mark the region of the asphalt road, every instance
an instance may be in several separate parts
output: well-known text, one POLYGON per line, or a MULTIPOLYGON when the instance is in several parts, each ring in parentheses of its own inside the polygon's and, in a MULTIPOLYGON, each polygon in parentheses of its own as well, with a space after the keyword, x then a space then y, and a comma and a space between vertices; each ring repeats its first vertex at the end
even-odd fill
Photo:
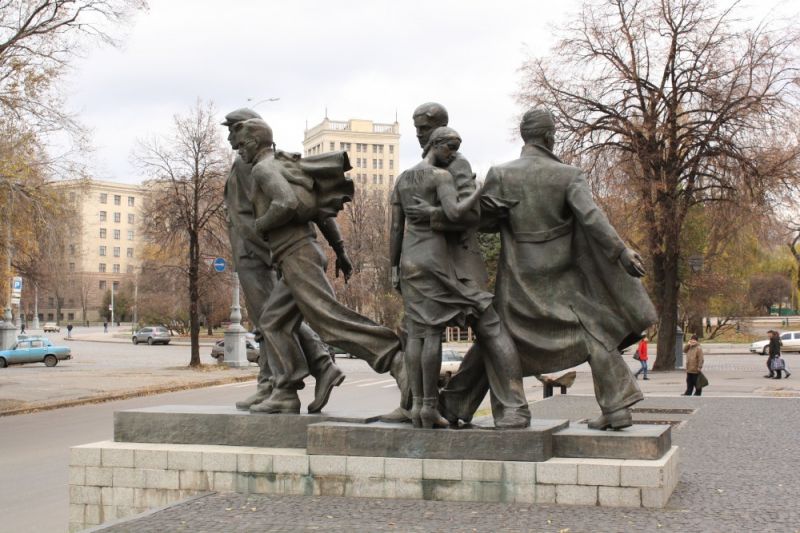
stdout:
MULTIPOLYGON (((249 395, 254 389, 253 381, 194 390, 136 398, 122 401, 103 403, 16 416, 0 417, 0 524, 0 532, 23 533, 64 532, 68 523, 68 476, 69 448, 73 446, 113 438, 113 411, 165 404, 228 405, 249 395)), ((377 375, 364 363, 357 360, 337 359, 337 363, 347 374, 347 380, 333 392, 328 406, 331 410, 344 411, 353 408, 363 408, 365 399, 376 412, 388 412, 398 404, 399 394, 392 378, 387 375, 377 375)), ((313 379, 309 379, 308 386, 300 393, 304 407, 313 397, 313 379)))

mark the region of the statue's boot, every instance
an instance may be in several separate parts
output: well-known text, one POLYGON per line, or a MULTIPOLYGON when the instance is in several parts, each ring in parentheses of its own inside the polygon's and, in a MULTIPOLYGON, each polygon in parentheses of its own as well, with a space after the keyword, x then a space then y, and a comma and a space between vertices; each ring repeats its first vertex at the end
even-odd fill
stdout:
POLYGON ((605 430, 610 428, 616 430, 628 427, 632 425, 632 415, 630 409, 626 408, 622 408, 607 414, 603 414, 596 418, 589 421, 587 426, 591 429, 605 430))
POLYGON ((400 350, 394 357, 391 364, 390 374, 396 381, 401 393, 401 397, 400 406, 389 413, 378 416, 381 422, 394 423, 404 423, 411 422, 411 416, 408 409, 410 408, 412 403, 410 386, 404 361, 404 353, 400 350))
POLYGON ((238 410, 249 410, 252 406, 260 403, 268 399, 272 393, 273 387, 271 382, 262 385, 261 384, 255 393, 244 400, 241 401, 237 401, 235 405, 238 410))
POLYGON ((413 397, 412 408, 410 412, 410 417, 413 427, 418 428, 422 428, 422 422, 420 417, 423 404, 423 399, 420 397, 413 397))
POLYGON ((423 398, 419 417, 421 422, 421 427, 426 428, 446 428, 450 425, 447 419, 441 416, 437 408, 438 401, 438 397, 429 397, 427 398, 423 398))
POLYGON ((308 406, 308 413, 316 413, 321 411, 328 401, 332 390, 335 386, 339 386, 345 379, 345 374, 335 365, 331 364, 326 369, 321 376, 317 377, 315 388, 315 398, 308 406))
POLYGON ((504 409, 501 417, 497 418, 494 423, 496 428, 501 429, 520 429, 529 427, 530 423, 530 411, 527 409, 504 409))
POLYGON ((274 388, 272 394, 268 399, 250 407, 250 413, 280 413, 299 414, 300 408, 300 400, 296 389, 282 389, 274 388))

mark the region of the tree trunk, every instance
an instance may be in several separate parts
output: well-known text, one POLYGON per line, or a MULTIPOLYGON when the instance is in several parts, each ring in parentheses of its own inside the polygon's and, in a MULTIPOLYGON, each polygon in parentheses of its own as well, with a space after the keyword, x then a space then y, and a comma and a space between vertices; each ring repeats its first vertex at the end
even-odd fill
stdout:
POLYGON ((199 332, 200 330, 199 319, 199 247, 198 236, 196 232, 191 232, 190 237, 189 256, 189 295, 190 299, 189 306, 191 352, 190 367, 196 367, 200 366, 199 342, 199 332))
POLYGON ((678 271, 679 251, 676 243, 674 247, 667 245, 665 253, 655 256, 661 260, 653 262, 660 263, 661 270, 660 277, 662 281, 658 288, 659 304, 658 308, 659 314, 659 322, 657 350, 656 359, 653 365, 653 370, 674 370, 676 361, 675 350, 679 288, 678 271))

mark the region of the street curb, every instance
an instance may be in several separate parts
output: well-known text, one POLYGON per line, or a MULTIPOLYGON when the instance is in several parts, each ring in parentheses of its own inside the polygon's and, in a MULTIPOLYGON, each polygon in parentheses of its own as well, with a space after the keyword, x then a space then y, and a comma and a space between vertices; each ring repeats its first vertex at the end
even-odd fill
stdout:
POLYGON ((148 389, 140 389, 118 393, 114 393, 81 398, 72 400, 65 400, 43 405, 38 405, 10 410, 0 411, 0 417, 11 416, 78 406, 82 405, 107 402, 179 391, 196 389, 247 381, 256 380, 256 374, 246 376, 235 376, 208 381, 148 389))

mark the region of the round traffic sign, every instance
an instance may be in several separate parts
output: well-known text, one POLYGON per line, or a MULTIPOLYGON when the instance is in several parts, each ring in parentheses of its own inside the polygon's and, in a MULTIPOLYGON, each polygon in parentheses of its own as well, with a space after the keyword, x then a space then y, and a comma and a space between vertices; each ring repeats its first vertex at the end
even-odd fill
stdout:
POLYGON ((218 272, 222 272, 225 270, 226 266, 226 262, 224 258, 220 257, 219 257, 214 260, 213 265, 214 269, 218 272))

